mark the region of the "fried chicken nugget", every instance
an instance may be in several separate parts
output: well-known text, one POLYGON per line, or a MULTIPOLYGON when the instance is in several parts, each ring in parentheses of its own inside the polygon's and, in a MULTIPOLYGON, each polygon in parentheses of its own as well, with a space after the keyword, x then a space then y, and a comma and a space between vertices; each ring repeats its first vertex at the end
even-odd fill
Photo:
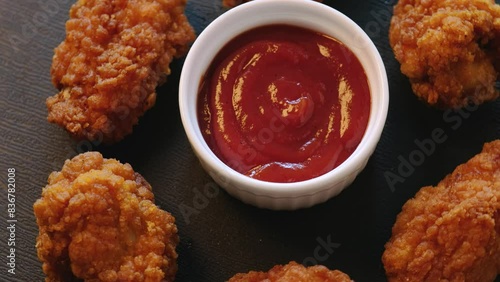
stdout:
POLYGON ((251 271, 248 274, 240 273, 230 278, 228 282, 302 282, 350 282, 352 281, 349 276, 337 270, 330 270, 324 266, 317 265, 317 266, 306 267, 291 260, 287 265, 275 265, 268 273, 263 272, 251 271))
POLYGON ((113 159, 104 159, 99 152, 87 152, 66 161, 61 171, 51 173, 48 179, 48 185, 43 189, 42 197, 35 202, 34 211, 39 229, 36 245, 39 259, 43 262, 43 270, 46 275, 46 281, 151 281, 173 281, 177 268, 177 255, 175 248, 179 241, 174 216, 158 208, 154 203, 154 197, 150 185, 139 173, 135 173, 129 164, 122 164, 113 159))
POLYGON ((484 145, 482 152, 458 167, 435 187, 424 187, 410 200, 403 206, 402 211, 398 216, 392 230, 392 236, 386 245, 382 259, 389 281, 430 281, 454 281, 481 282, 494 281, 500 271, 500 139, 484 145))
POLYGON ((110 143, 121 140, 124 136, 131 133, 133 125, 138 124, 138 118, 154 105, 156 97, 155 89, 159 83, 163 82, 170 71, 169 65, 173 58, 183 55, 187 50, 188 44, 194 40, 194 32, 184 13, 185 0, 78 0, 70 10, 70 18, 66 24, 66 38, 55 50, 51 69, 52 81, 55 87, 60 90, 58 94, 47 99, 48 121, 61 125, 77 139, 95 140, 110 143))
POLYGON ((395 6, 389 32, 390 43, 396 58, 401 64, 401 72, 409 77, 413 91, 421 100, 439 108, 459 108, 471 103, 478 104, 496 99, 500 93, 495 84, 499 78, 500 68, 500 5, 495 4, 494 0, 400 0, 395 6))
MULTIPOLYGON (((224 7, 228 8, 232 8, 243 3, 245 3, 253 0, 222 0, 222 3, 224 7)), ((314 1, 321 2, 322 2, 322 0, 316 0, 314 1)), ((285 1, 287 0, 283 0, 285 1)))

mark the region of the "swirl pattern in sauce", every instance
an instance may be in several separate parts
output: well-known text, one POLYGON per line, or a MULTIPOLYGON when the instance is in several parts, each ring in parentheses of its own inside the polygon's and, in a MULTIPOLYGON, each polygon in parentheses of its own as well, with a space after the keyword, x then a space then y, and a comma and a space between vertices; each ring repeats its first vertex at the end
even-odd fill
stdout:
POLYGON ((274 182, 294 182, 310 179, 332 170, 348 158, 360 143, 366 129, 370 113, 370 92, 366 75, 360 62, 351 50, 337 40, 309 30, 287 25, 270 25, 253 29, 238 36, 224 46, 214 59, 200 85, 198 105, 199 121, 205 140, 216 155, 224 162, 237 171, 257 179, 274 182))

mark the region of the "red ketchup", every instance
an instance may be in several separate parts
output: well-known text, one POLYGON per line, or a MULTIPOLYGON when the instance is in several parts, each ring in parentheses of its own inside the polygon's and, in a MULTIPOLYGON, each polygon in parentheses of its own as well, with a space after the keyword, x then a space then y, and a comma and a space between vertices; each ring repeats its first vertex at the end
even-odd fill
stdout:
POLYGON ((256 28, 239 35, 222 48, 212 62, 200 84, 198 103, 198 118, 203 135, 209 146, 220 159, 235 170, 250 177, 271 182, 294 182, 306 180, 329 172, 348 158, 360 143, 366 129, 370 113, 370 92, 365 72, 357 57, 344 45, 335 39, 310 30, 286 25, 270 25, 256 28))

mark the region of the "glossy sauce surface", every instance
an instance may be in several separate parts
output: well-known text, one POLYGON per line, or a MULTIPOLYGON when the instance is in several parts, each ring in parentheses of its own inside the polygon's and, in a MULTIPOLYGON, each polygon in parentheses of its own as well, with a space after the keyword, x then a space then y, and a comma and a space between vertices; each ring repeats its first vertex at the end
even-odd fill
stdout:
POLYGON ((201 82, 198 100, 198 118, 204 138, 215 154, 224 162, 237 171, 254 178, 274 182, 294 182, 310 179, 332 170, 348 158, 360 143, 366 129, 370 113, 370 92, 365 72, 358 59, 345 45, 334 39, 309 30, 287 25, 270 25, 257 28, 241 34, 225 45, 214 59, 201 82))

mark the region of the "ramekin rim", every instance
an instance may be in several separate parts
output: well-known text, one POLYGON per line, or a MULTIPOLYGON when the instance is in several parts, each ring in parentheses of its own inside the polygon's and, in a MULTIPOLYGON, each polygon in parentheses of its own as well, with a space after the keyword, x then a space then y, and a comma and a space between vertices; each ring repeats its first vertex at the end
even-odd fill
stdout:
MULTIPOLYGON (((185 61, 180 80, 179 91, 179 103, 182 122, 189 141, 198 158, 207 165, 210 174, 216 173, 230 180, 233 187, 238 190, 244 191, 257 196, 264 196, 274 198, 294 198, 313 195, 329 189, 328 185, 333 186, 354 173, 358 174, 375 149, 382 133, 387 115, 389 100, 389 91, 387 77, 384 64, 379 52, 366 33, 352 20, 340 12, 323 4, 312 1, 300 0, 277 1, 273 0, 262 0, 249 2, 229 10, 213 21, 199 36, 192 46, 185 61), (302 5, 306 2, 308 6, 333 13, 332 21, 340 20, 347 23, 367 42, 376 65, 375 75, 380 84, 379 90, 382 92, 376 97, 381 99, 376 103, 379 107, 375 109, 375 103, 371 101, 371 108, 370 119, 361 142, 352 154, 341 164, 331 171, 317 177, 299 182, 283 183, 269 182, 251 178, 232 169, 219 159, 208 146, 203 138, 197 121, 191 121, 187 113, 189 105, 186 104, 184 87, 187 79, 187 73, 195 62, 190 61, 190 52, 198 52, 205 40, 209 40, 214 30, 223 27, 225 21, 230 17, 255 6, 265 6, 267 2, 276 5, 285 5, 290 5, 302 5)), ((218 45, 222 46, 228 41, 224 41, 218 45)), ((242 30, 247 30, 255 26, 251 26, 242 30)), ((233 38, 236 34, 227 37, 233 38)), ((370 97, 373 101, 373 92, 370 97)))

